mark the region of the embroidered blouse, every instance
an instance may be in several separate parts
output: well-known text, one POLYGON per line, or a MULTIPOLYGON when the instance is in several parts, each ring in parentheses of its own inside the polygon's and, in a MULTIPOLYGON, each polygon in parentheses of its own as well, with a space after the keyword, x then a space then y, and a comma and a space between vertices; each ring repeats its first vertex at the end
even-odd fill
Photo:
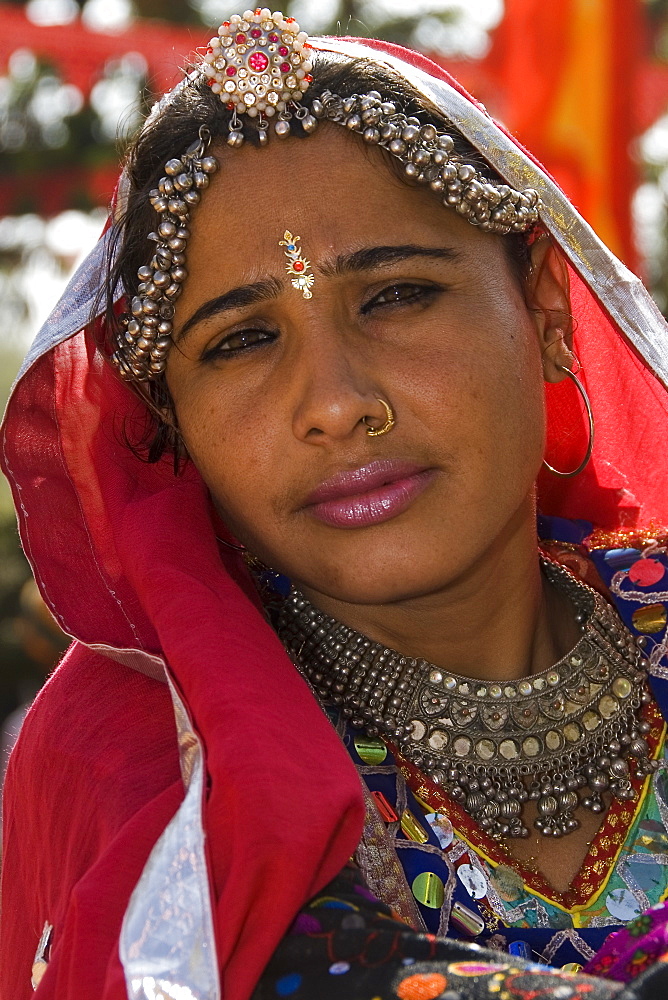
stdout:
MULTIPOLYGON (((622 531, 612 536, 592 532, 591 525, 554 518, 541 521, 544 551, 558 559, 614 602, 622 619, 634 634, 646 636, 654 701, 644 708, 644 718, 651 726, 647 739, 659 767, 651 777, 634 780, 634 800, 613 801, 592 841, 586 858, 568 893, 557 893, 539 873, 524 868, 473 822, 466 812, 381 740, 366 737, 331 710, 330 715, 370 793, 365 834, 358 857, 372 889, 385 901, 403 900, 403 917, 433 934, 473 941, 557 966, 590 961, 611 932, 637 919, 644 911, 668 897, 668 769, 665 716, 668 705, 668 671, 665 665, 668 586, 668 561, 664 540, 622 531)), ((642 970, 642 955, 635 973, 642 970)))

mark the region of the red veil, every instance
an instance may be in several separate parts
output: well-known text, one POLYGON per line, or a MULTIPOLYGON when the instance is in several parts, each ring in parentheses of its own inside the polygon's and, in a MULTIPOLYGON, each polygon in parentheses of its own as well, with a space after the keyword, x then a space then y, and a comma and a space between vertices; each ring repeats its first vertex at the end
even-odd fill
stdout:
MULTIPOLYGON (((141 461, 124 444, 128 425, 141 418, 139 403, 98 352, 87 318, 99 283, 104 240, 78 273, 37 340, 10 400, 2 434, 2 461, 14 492, 23 542, 45 601, 76 644, 34 704, 9 766, 4 822, 3 918, 0 933, 0 997, 29 997, 31 962, 45 921, 54 926, 49 964, 37 996, 69 1000, 148 997, 159 982, 167 995, 245 1000, 298 909, 341 869, 359 842, 364 810, 359 777, 336 735, 264 619, 245 571, 233 553, 219 553, 206 489, 192 466, 175 479, 169 460, 152 466, 141 461)), ((316 46, 389 63, 440 108, 512 186, 538 188, 543 202, 542 219, 570 262, 577 350, 596 420, 596 446, 589 467, 573 481, 544 478, 539 486, 544 513, 587 519, 610 529, 668 522, 664 443, 668 438, 668 331, 640 283, 603 247, 541 168, 443 70, 416 53, 379 42, 321 39, 316 46)), ((566 384, 549 390, 549 462, 562 470, 577 466, 587 441, 580 406, 566 384)))

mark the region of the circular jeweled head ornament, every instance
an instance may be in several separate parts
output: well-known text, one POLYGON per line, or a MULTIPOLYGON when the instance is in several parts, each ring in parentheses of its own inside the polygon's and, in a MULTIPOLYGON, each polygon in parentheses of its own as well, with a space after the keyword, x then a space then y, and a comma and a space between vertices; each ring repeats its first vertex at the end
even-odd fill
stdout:
MULTIPOLYGON (((312 80, 311 47, 296 21, 268 8, 258 8, 225 21, 188 79, 195 83, 204 80, 230 112, 226 142, 232 149, 244 145, 244 121, 254 122, 260 147, 268 144, 270 120, 276 137, 290 136, 294 119, 307 135, 315 131, 323 120, 360 134, 365 143, 378 146, 401 162, 407 180, 428 186, 450 208, 484 231, 502 235, 529 231, 539 220, 539 196, 534 189, 519 191, 489 178, 456 151, 453 137, 406 114, 398 104, 375 91, 345 97, 326 91, 308 105, 301 103, 312 80)), ((157 244, 152 260, 138 269, 136 294, 131 297, 130 313, 124 316, 112 360, 124 380, 139 382, 154 380, 164 372, 172 335, 175 304, 187 276, 185 257, 191 214, 219 161, 207 152, 213 136, 205 124, 199 128, 199 137, 183 154, 168 161, 157 187, 149 192, 149 199, 160 220, 148 237, 157 244)), ((306 298, 311 286, 305 277, 299 277, 306 298)))
POLYGON ((203 58, 202 72, 209 79, 212 90, 230 110, 256 117, 261 114, 270 117, 285 110, 290 101, 300 101, 312 80, 310 73, 312 66, 306 32, 301 31, 297 22, 277 11, 272 14, 269 8, 257 8, 254 12, 247 9, 242 16, 234 15, 220 26, 217 35, 210 40, 209 49, 203 58))

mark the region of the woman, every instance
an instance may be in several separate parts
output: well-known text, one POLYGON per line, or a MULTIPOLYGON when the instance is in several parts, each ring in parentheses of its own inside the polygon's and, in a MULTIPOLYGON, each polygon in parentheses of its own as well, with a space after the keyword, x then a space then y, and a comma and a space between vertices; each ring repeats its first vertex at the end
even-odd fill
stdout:
POLYGON ((1 989, 16 998, 30 993, 30 974, 43 997, 140 997, 391 996, 660 996, 665 983, 662 907, 639 917, 667 891, 663 768, 665 507, 660 448, 645 447, 668 427, 666 328, 646 293, 596 239, 544 172, 443 72, 418 55, 378 43, 323 39, 308 43, 293 21, 263 9, 230 18, 185 82, 159 104, 136 141, 117 194, 113 223, 66 293, 28 360, 9 407, 3 441, 4 466, 15 490, 23 538, 43 595, 75 644, 33 707, 9 765, 5 803, 1 989), (652 966, 630 987, 551 969, 592 958, 609 934, 640 916, 598 953, 596 968, 623 980, 652 966), (591 398, 594 426, 579 402, 582 382, 591 398), (536 543, 536 496, 545 542, 536 543))

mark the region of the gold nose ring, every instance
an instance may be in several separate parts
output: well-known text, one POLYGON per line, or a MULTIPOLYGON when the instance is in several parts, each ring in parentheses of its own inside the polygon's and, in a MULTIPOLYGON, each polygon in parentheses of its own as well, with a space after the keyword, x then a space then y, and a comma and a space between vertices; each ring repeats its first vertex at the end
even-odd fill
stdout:
POLYGON ((396 420, 394 413, 391 407, 385 400, 380 397, 376 397, 383 407, 385 411, 386 417, 385 421, 381 426, 376 428, 369 424, 369 417, 365 416, 362 420, 366 427, 366 435, 374 437, 381 436, 387 433, 394 427, 396 420))

